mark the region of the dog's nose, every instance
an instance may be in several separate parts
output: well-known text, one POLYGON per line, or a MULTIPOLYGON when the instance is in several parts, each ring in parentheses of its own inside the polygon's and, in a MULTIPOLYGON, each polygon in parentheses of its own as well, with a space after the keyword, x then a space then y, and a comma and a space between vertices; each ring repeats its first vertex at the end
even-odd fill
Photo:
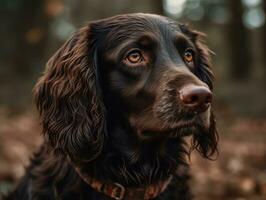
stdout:
POLYGON ((180 99, 184 106, 193 110, 206 109, 209 107, 212 100, 212 92, 207 87, 203 86, 191 85, 187 85, 189 86, 184 86, 180 91, 180 99))

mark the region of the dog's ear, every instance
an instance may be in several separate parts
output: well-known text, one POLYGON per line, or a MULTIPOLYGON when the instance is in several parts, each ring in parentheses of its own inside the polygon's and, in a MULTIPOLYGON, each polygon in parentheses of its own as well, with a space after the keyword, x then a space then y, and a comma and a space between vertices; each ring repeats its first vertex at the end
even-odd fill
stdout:
POLYGON ((81 161, 90 161, 96 158, 101 152, 103 148, 105 140, 107 136, 105 128, 105 108, 103 103, 98 78, 97 57, 95 41, 88 25, 78 31, 56 52, 48 62, 44 74, 39 80, 34 89, 35 101, 41 117, 41 121, 45 137, 54 149, 69 156, 73 160, 78 159, 81 161))

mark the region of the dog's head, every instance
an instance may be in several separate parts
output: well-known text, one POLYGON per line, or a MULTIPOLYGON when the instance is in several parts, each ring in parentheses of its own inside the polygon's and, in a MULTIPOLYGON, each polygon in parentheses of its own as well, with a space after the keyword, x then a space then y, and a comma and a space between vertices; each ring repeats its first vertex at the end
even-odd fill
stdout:
POLYGON ((112 137, 108 132, 108 124, 114 124, 118 123, 125 124, 141 140, 147 140, 158 136, 163 137, 180 137, 192 134, 193 140, 192 147, 197 149, 203 156, 207 158, 217 151, 217 136, 214 118, 211 111, 212 89, 212 81, 213 77, 210 67, 209 49, 200 41, 201 34, 162 16, 146 14, 131 14, 118 16, 93 22, 76 32, 54 55, 48 62, 46 70, 35 87, 36 104, 41 114, 44 133, 53 148, 70 156, 70 158, 85 161, 93 160, 102 152, 108 137, 112 137))

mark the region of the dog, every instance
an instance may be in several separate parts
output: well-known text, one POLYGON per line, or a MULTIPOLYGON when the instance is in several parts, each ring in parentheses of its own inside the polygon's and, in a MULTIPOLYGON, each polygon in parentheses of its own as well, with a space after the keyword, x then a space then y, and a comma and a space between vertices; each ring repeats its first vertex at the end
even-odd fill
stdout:
POLYGON ((217 152, 218 137, 212 108, 213 74, 211 70, 210 51, 201 39, 203 34, 166 17, 152 14, 135 13, 115 16, 110 18, 94 21, 79 30, 56 52, 48 62, 46 69, 34 88, 34 95, 42 126, 44 142, 40 149, 33 157, 24 177, 20 181, 16 188, 6 199, 35 200, 61 199, 66 200, 74 199, 85 200, 141 200, 145 199, 166 200, 180 199, 184 200, 193 199, 188 183, 189 177, 187 158, 192 150, 197 150, 203 158, 211 159, 217 152), (191 145, 186 144, 185 136, 191 136, 191 145))

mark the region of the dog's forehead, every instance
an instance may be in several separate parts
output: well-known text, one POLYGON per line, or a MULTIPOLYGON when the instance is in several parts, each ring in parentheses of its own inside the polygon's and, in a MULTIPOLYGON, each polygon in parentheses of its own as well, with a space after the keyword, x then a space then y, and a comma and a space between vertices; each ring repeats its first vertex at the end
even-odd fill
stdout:
POLYGON ((104 36, 107 41, 111 42, 121 42, 125 40, 132 39, 132 40, 137 39, 144 35, 153 35, 158 38, 171 38, 171 36, 175 36, 176 34, 181 32, 177 23, 174 21, 166 17, 158 15, 137 13, 138 14, 133 14, 121 15, 105 19, 100 22, 100 31, 104 32, 104 36))

